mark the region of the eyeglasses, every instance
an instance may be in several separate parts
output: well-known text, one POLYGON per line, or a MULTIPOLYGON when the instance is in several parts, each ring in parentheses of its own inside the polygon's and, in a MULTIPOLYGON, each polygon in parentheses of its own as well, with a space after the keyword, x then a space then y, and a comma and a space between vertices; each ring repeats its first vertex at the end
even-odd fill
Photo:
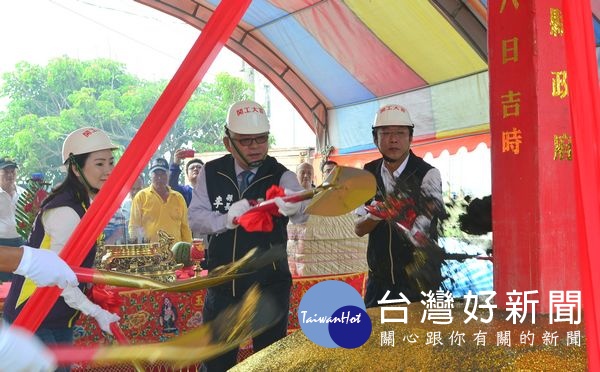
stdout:
POLYGON ((194 170, 198 169, 198 170, 202 168, 202 165, 198 165, 200 164, 196 165, 192 165, 188 167, 188 170, 194 170))
POLYGON ((253 143, 251 142, 256 142, 256 144, 263 144, 267 142, 269 137, 267 133, 263 135, 255 137, 238 139, 239 138, 229 138, 231 139, 238 142, 239 143, 243 146, 249 146, 253 143))
POLYGON ((404 130, 400 130, 396 131, 379 131, 378 134, 382 137, 386 137, 388 138, 393 136, 397 137, 401 137, 409 135, 409 131, 408 130, 402 131, 404 130))

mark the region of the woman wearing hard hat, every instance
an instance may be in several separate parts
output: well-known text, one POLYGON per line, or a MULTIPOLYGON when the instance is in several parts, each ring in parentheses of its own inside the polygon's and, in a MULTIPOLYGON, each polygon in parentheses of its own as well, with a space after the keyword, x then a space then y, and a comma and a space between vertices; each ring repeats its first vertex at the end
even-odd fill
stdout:
MULTIPOLYGON (((72 131, 63 142, 62 158, 67 174, 65 180, 54 189, 43 202, 28 241, 29 246, 53 251, 58 254, 62 249, 79 223, 93 199, 110 175, 114 167, 114 158, 111 151, 117 148, 102 129, 87 127, 72 131)), ((72 327, 78 315, 76 309, 95 318, 103 330, 109 332, 109 324, 120 319, 116 315, 109 313, 87 299, 77 286, 67 286, 36 333, 42 341, 48 344, 63 343, 70 343, 74 340, 72 327)), ((20 275, 15 276, 4 306, 4 318, 9 322, 13 322, 36 287, 33 281, 20 275)), ((97 249, 94 245, 83 262, 82 267, 92 267, 97 249)))
MULTIPOLYGON (((360 217, 356 220, 355 231, 359 237, 369 233, 367 256, 369 271, 366 287, 365 303, 367 307, 376 307, 388 290, 397 299, 401 294, 411 301, 421 300, 421 290, 407 274, 406 266, 413 261, 412 253, 422 236, 437 242, 437 222, 439 217, 445 214, 443 207, 441 176, 438 170, 413 153, 410 149, 413 137, 414 125, 406 108, 396 104, 390 104, 380 108, 376 115, 372 130, 373 140, 381 154, 381 158, 365 164, 364 169, 370 171, 377 179, 377 192, 371 204, 381 203, 387 195, 400 193, 402 197, 413 199, 416 206, 416 217, 409 233, 400 233, 392 224, 368 213, 362 208, 357 210, 360 217)), ((440 268, 435 268, 430 276, 441 279, 440 268)), ((437 287, 427 289, 436 291, 437 287)))
MULTIPOLYGON (((264 110, 258 103, 251 101, 241 101, 232 105, 229 110, 223 141, 230 154, 206 163, 200 172, 193 194, 188 214, 192 231, 201 234, 208 234, 208 271, 239 259, 255 247, 262 249, 281 249, 282 258, 260 269, 257 273, 208 290, 205 301, 203 317, 205 322, 211 321, 228 306, 239 302, 252 284, 258 283, 263 293, 268 293, 277 303, 281 317, 278 323, 253 339, 253 347, 257 351, 286 336, 291 279, 285 252, 287 241, 286 229, 289 217, 294 223, 302 223, 306 220, 301 203, 285 203, 281 198, 275 199, 282 217, 274 218, 274 229, 269 232, 248 232, 236 225, 236 219, 250 208, 248 200, 266 199, 266 190, 275 185, 292 192, 303 191, 294 173, 268 155, 269 123, 264 110)), ((237 348, 217 358, 204 362, 203 369, 210 371, 225 371, 236 363, 237 348)))

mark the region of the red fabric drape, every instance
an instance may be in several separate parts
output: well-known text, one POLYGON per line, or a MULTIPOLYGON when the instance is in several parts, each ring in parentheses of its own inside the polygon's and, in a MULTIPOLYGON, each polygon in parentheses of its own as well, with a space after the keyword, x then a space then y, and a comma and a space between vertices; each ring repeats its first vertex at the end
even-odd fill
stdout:
MULTIPOLYGON (((114 213, 139 174, 169 130, 224 44, 228 39, 250 4, 251 0, 223 0, 214 12, 199 37, 142 125, 106 183, 61 252, 61 256, 72 266, 80 265, 104 227, 114 213)), ((60 294, 58 288, 39 288, 31 297, 14 323, 33 331, 37 329, 60 294)))
POLYGON ((600 271, 592 269, 593 263, 600 262, 600 236, 597 232, 600 221, 600 199, 598 193, 600 185, 600 152, 598 148, 600 141, 600 102, 599 85, 595 52, 594 35, 592 27, 592 14, 589 1, 563 0, 565 38, 568 72, 568 79, 576 174, 577 208, 578 234, 580 238, 579 250, 581 273, 581 283, 583 291, 583 304, 587 342, 588 368, 591 372, 600 370, 600 351, 598 337, 600 315, 598 305, 600 301, 600 271))

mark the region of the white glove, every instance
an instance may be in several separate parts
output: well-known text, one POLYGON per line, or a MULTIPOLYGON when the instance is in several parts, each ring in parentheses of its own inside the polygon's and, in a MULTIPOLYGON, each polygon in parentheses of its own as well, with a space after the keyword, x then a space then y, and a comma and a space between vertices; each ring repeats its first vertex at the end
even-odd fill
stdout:
POLYGON ((419 215, 415 220, 409 234, 408 234, 411 241, 415 246, 422 246, 428 242, 428 236, 427 232, 429 231, 431 223, 431 219, 423 215, 419 215))
POLYGON ((33 281, 38 287, 56 285, 62 288, 69 286, 78 286, 78 281, 74 272, 55 252, 44 249, 38 249, 23 245, 23 254, 19 265, 13 273, 27 277, 33 281))
POLYGON ((291 216, 297 214, 301 207, 301 202, 291 203, 293 202, 286 202, 280 197, 275 197, 274 201, 278 208, 278 212, 283 215, 286 216, 291 216))
POLYGON ((423 215, 420 215, 416 217, 416 218, 411 229, 411 232, 413 236, 418 232, 422 232, 424 233, 428 231, 429 231, 431 223, 431 219, 423 215))
POLYGON ((110 328, 110 324, 114 322, 118 322, 121 318, 119 316, 104 309, 99 306, 94 304, 98 308, 89 315, 94 317, 101 329, 108 334, 113 335, 113 334, 110 328))
POLYGON ((54 356, 36 336, 24 329, 15 326, 9 327, 5 323, 0 328, 0 371, 23 371, 27 372, 34 371, 52 371, 56 369, 57 365, 54 356))
POLYGON ((68 287, 64 289, 61 295, 66 303, 72 308, 79 310, 84 314, 94 317, 101 329, 105 332, 112 335, 110 328, 110 324, 118 321, 120 317, 103 309, 98 305, 89 300, 81 290, 76 286, 72 287, 68 287))
POLYGON ((236 202, 235 202, 230 206, 227 214, 227 218, 226 227, 229 229, 234 229, 239 225, 236 223, 234 223, 234 219, 240 216, 246 212, 250 209, 250 205, 247 199, 242 199, 236 202))

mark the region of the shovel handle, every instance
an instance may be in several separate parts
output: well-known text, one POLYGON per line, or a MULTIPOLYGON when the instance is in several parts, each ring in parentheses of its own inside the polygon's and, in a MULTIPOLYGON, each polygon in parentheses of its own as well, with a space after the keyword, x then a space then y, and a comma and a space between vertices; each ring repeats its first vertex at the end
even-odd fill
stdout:
POLYGON ((120 327, 117 322, 112 322, 114 323, 110 323, 110 329, 113 334, 113 335, 119 344, 130 344, 129 340, 125 335, 120 327))
POLYGON ((94 345, 82 347, 83 346, 63 345, 52 345, 48 348, 53 354, 57 364, 61 366, 64 366, 76 363, 89 363, 94 362, 100 346, 94 345))
MULTIPOLYGON (((96 347, 79 348, 75 349, 71 347, 58 346, 51 349, 59 365, 66 365, 77 362, 93 362, 98 348, 96 347)), ((80 282, 91 283, 96 283, 96 284, 104 282, 99 275, 94 274, 98 272, 93 268, 73 267, 72 268, 80 282)), ((112 322, 110 325, 110 329, 116 341, 120 344, 126 345, 131 343, 125 335, 117 322, 112 322)), ((140 364, 136 362, 132 363, 136 371, 142 371, 140 364)))
POLYGON ((70 268, 74 271, 79 282, 90 283, 94 283, 99 284, 94 280, 97 280, 97 277, 93 276, 96 271, 97 270, 91 268, 77 267, 72 267, 70 268))

